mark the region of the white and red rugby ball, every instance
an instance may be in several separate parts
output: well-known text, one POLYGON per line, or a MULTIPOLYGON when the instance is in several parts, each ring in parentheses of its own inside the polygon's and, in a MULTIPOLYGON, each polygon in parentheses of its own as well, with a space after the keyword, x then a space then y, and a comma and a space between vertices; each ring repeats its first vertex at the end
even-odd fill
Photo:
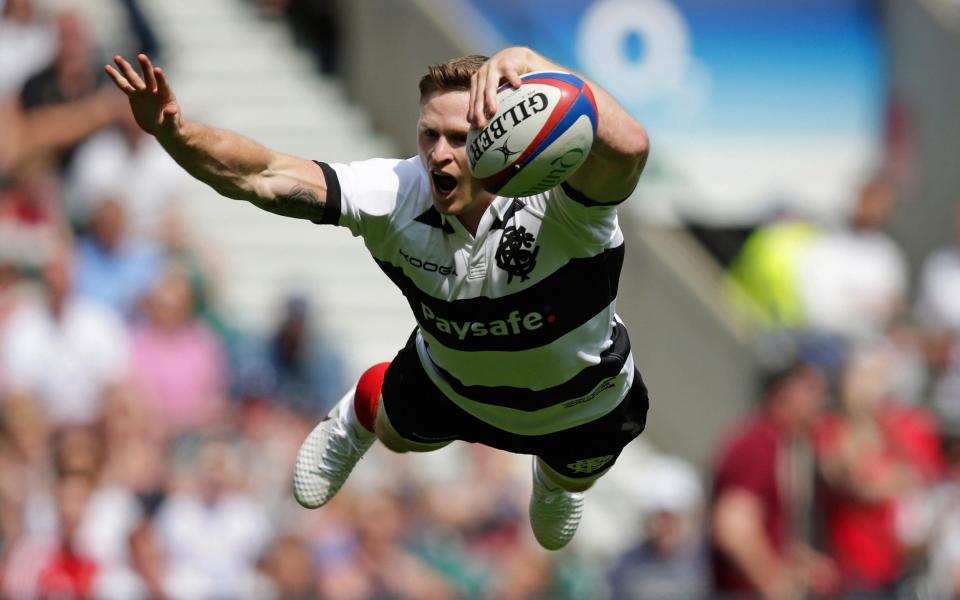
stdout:
POLYGON ((482 130, 471 129, 467 138, 467 153, 470 171, 487 191, 505 197, 522 197, 541 193, 560 184, 580 167, 590 152, 597 126, 597 108, 592 92, 582 79, 570 73, 541 71, 521 76, 522 84, 518 89, 506 83, 499 88, 497 96, 498 110, 482 130))

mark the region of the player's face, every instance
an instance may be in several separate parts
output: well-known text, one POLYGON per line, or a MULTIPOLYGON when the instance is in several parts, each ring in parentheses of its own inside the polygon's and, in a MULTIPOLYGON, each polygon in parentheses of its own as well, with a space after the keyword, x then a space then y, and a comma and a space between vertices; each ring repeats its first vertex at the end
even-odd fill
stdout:
POLYGON ((483 189, 470 173, 466 151, 466 141, 469 125, 467 118, 469 99, 469 92, 465 91, 435 92, 421 101, 418 128, 418 145, 419 155, 430 176, 434 206, 443 214, 479 218, 494 196, 483 189))

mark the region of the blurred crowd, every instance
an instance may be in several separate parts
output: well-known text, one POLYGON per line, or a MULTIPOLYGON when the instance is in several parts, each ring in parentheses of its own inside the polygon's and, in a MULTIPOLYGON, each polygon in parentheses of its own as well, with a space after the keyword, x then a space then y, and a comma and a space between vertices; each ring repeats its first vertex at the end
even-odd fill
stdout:
MULTIPOLYGON (((375 449, 336 499, 321 511, 303 511, 290 499, 290 471, 299 442, 350 386, 335 345, 325 338, 303 296, 278 289, 276 325, 268 332, 241 331, 218 309, 216 260, 190 230, 184 174, 132 120, 123 97, 105 85, 101 55, 82 12, 41 10, 30 0, 0 1, 0 598, 292 598, 428 600, 445 598, 675 600, 719 598, 960 598, 960 211, 955 242, 933 254, 914 277, 897 242, 883 231, 896 191, 884 176, 869 180, 851 204, 848 221, 834 228, 791 215, 756 228, 729 267, 726 284, 731 312, 757 330, 762 372, 755 410, 719 440, 704 472, 638 442, 588 496, 585 521, 571 549, 551 555, 537 548, 528 526, 529 461, 477 446, 456 444, 441 452, 411 458, 375 449)), ((136 0, 116 0, 126 14, 134 47, 109 50, 162 56, 163 49, 136 0)), ((262 10, 288 12, 311 3, 265 1, 262 10)))
POLYGON ((949 599, 960 597, 960 487, 960 267, 960 205, 956 211, 955 238, 926 258, 918 274, 911 274, 904 251, 884 229, 895 205, 899 182, 885 173, 870 178, 851 200, 845 221, 831 227, 797 215, 784 215, 756 229, 747 239, 727 273, 728 300, 735 315, 753 325, 761 355, 771 364, 760 407, 718 447, 714 465, 710 529, 714 570, 721 588, 732 593, 759 593, 765 598, 824 597, 949 599))

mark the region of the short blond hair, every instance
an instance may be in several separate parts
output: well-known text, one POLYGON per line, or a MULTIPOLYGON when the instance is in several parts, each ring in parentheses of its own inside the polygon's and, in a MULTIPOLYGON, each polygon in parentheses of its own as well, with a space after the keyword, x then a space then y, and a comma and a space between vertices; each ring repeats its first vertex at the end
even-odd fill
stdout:
POLYGON ((469 55, 429 66, 427 74, 420 79, 419 86, 421 101, 432 93, 444 91, 458 91, 469 90, 472 75, 477 72, 481 65, 487 61, 488 57, 481 55, 469 55))

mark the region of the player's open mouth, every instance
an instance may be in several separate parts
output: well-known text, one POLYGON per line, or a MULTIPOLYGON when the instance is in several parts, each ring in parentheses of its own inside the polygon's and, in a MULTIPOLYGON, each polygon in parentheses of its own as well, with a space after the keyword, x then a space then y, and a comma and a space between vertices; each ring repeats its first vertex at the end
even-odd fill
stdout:
POLYGON ((445 196, 451 193, 457 186, 457 180, 455 177, 439 171, 432 171, 431 174, 434 186, 439 193, 445 196))

